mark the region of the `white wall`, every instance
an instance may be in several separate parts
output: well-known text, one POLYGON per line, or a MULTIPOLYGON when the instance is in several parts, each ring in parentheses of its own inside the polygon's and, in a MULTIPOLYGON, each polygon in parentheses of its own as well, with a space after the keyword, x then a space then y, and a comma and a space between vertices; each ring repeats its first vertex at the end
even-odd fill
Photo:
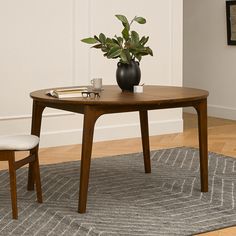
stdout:
MULTIPOLYGON (((91 1, 73 0, 0 0, 0 63, 1 67, 0 72, 1 91, 0 96, 0 135, 26 133, 30 133, 31 113, 32 100, 28 97, 30 92, 39 89, 59 86, 82 85, 87 85, 92 77, 103 77, 105 84, 116 84, 115 79, 116 61, 110 61, 103 57, 100 51, 92 51, 88 45, 82 43, 79 39, 103 32, 111 36, 121 31, 121 24, 113 15, 118 14, 125 14, 129 18, 139 14, 147 19, 147 24, 134 26, 136 30, 145 35, 150 35, 150 46, 154 52, 154 57, 145 57, 141 63, 142 82, 149 84, 182 85, 182 0, 149 0, 148 4, 142 1, 132 0, 109 1, 109 6, 107 0, 91 1)), ((77 143, 81 143, 82 116, 51 109, 46 109, 43 116, 41 146, 50 146, 77 143)), ((119 114, 107 115, 99 119, 96 125, 95 140, 116 139, 139 136, 139 124, 137 112, 127 114, 119 114)), ((150 112, 150 135, 182 131, 182 118, 180 109, 150 112)))
POLYGON ((209 115, 219 117, 231 119, 236 119, 236 68, 235 64, 236 60, 236 46, 227 46, 227 38, 225 5, 225 0, 184 0, 184 86, 194 87, 206 89, 210 92, 208 103, 208 111, 209 115))

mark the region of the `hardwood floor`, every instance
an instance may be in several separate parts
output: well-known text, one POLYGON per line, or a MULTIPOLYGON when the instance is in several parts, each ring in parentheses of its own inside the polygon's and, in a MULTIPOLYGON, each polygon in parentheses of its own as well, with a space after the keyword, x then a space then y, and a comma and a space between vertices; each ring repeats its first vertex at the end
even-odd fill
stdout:
MULTIPOLYGON (((215 152, 234 157, 236 158, 236 121, 214 118, 208 117, 208 133, 209 151, 215 152)), ((153 150, 181 146, 198 147, 197 124, 197 119, 196 115, 184 113, 184 132, 175 134, 163 135, 150 137, 150 148, 153 150)), ((94 143, 93 148, 92 157, 96 158, 121 154, 138 152, 142 151, 141 138, 133 138, 135 139, 130 139, 110 141, 94 143)), ((39 153, 40 165, 45 164, 63 162, 76 160, 80 159, 81 145, 72 145, 70 146, 64 146, 49 148, 42 148, 39 153)), ((231 236, 236 235, 236 227, 229 228, 204 234, 200 236, 231 236)), ((1 162, 1 164, 4 163, 0 168, 1 169, 8 168, 7 163, 1 162)), ((17 158, 21 157, 24 153, 19 153, 17 158)))

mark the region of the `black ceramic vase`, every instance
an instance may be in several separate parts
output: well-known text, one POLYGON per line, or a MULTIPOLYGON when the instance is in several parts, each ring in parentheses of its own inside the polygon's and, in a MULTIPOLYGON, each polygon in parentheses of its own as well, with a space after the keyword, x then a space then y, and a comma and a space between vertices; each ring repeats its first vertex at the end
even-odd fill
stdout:
POLYGON ((133 86, 139 84, 141 76, 141 72, 139 67, 139 63, 133 60, 128 64, 124 64, 119 62, 117 65, 116 75, 116 79, 119 86, 122 90, 123 91, 133 91, 133 86))

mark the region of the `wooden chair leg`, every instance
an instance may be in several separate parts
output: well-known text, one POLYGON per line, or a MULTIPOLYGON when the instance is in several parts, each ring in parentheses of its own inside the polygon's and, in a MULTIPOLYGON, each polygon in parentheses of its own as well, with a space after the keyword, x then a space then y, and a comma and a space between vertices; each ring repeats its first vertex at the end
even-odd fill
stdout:
POLYGON ((15 160, 15 156, 13 151, 11 152, 9 152, 9 161, 8 159, 9 167, 10 185, 11 193, 12 211, 12 215, 13 219, 17 219, 18 217, 17 200, 17 194, 16 177, 15 160))
POLYGON ((33 174, 35 181, 36 186, 37 198, 38 203, 42 203, 42 194, 41 183, 40 174, 39 163, 37 151, 35 155, 35 160, 33 164, 34 166, 34 174, 33 174))
POLYGON ((35 183, 34 178, 33 163, 31 163, 33 162, 29 163, 28 174, 28 179, 27 190, 30 191, 34 190, 34 181, 35 183))

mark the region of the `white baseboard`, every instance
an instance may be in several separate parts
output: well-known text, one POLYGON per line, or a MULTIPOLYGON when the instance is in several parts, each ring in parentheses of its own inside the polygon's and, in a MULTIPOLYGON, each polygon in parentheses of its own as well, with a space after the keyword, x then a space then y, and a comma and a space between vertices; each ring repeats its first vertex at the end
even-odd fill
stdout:
MULTIPOLYGON (((216 105, 208 104, 208 116, 220 118, 227 119, 236 120, 236 108, 220 106, 216 105)), ((192 113, 196 113, 194 109, 195 108, 184 108, 184 111, 187 112, 192 113)))
MULTIPOLYGON (((130 124, 116 125, 96 127, 94 134, 94 141, 116 140, 121 139, 139 137, 141 136, 140 131, 140 127, 139 123, 135 124, 130 124)), ((82 129, 74 129, 70 130, 65 130, 49 132, 43 132, 41 135, 40 147, 46 147, 66 145, 77 144, 81 144, 82 140, 82 129)), ((167 120, 163 121, 149 122, 149 132, 150 136, 162 134, 177 133, 183 131, 183 119, 178 119, 176 120, 167 120)))
MULTIPOLYGON (((53 112, 49 114, 44 114, 43 118, 41 134, 40 147, 48 147, 65 145, 80 144, 82 143, 82 138, 83 116, 68 112, 58 113, 53 112)), ((119 117, 110 115, 100 119, 96 124, 95 128, 94 137, 95 142, 99 141, 123 139, 129 138, 140 137, 140 126, 138 117, 138 113, 131 113, 127 114, 119 115, 119 117)), ((183 110, 177 109, 167 109, 165 112, 155 111, 149 113, 149 132, 151 136, 156 135, 181 132, 183 131, 183 122, 181 114, 183 110), (173 117, 173 119, 166 119, 166 117, 173 117), (156 122, 156 116, 158 119, 156 122)), ((17 116, 0 117, 0 135, 29 134, 30 132, 31 116, 26 114, 17 116)))
POLYGON ((220 106, 216 105, 213 105, 209 104, 208 107, 208 112, 209 116, 211 116, 221 118, 227 119, 236 120, 236 108, 220 106))

